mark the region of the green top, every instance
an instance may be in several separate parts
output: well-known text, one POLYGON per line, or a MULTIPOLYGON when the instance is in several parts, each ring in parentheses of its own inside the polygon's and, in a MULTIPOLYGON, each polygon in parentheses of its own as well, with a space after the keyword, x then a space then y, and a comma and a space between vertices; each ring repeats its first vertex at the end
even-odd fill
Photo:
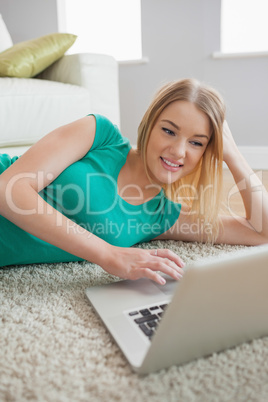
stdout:
MULTIPOLYGON (((122 136, 118 128, 106 118, 100 115, 95 115, 96 123, 96 133, 92 147, 84 157, 68 167, 47 187, 40 192, 41 196, 51 205, 64 215, 112 245, 124 247, 129 247, 140 242, 149 241, 168 230, 176 221, 180 213, 181 205, 168 200, 162 190, 152 199, 145 203, 138 205, 131 205, 119 196, 117 190, 117 180, 119 173, 125 162, 131 147, 128 139, 122 136)), ((19 264, 63 262, 72 261, 81 261, 82 259, 66 252, 48 243, 41 240, 21 229, 0 215, 0 266, 19 264)), ((3 153, 0 157, 0 174, 18 158, 11 158, 3 153)), ((69 231, 74 230, 70 224, 69 231)))

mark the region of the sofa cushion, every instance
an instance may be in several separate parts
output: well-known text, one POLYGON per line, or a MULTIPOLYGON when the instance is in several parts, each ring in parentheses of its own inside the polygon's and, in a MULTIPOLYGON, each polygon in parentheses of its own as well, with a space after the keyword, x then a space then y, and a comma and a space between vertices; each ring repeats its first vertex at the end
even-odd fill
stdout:
POLYGON ((9 78, 0 78, 1 97, 0 95, 0 146, 3 147, 12 145, 26 145, 34 143, 43 136, 54 129, 84 116, 92 112, 91 107, 90 95, 87 89, 73 85, 44 80, 34 79, 9 78), (33 115, 33 119, 28 117, 33 115))
POLYGON ((0 76, 4 77, 8 76, 13 77, 29 78, 35 76, 59 59, 72 45, 76 41, 77 35, 58 33, 46 35, 36 39, 18 43, 1 53, 0 54, 0 76))

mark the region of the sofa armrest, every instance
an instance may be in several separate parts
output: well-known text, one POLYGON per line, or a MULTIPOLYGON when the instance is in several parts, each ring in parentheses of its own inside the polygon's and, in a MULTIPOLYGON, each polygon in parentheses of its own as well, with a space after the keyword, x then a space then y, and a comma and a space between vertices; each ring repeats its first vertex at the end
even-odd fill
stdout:
POLYGON ((60 59, 40 74, 37 78, 71 84, 83 87, 88 89, 90 95, 92 108, 88 113, 99 113, 104 115, 110 119, 115 124, 120 125, 119 87, 118 78, 118 62, 112 57, 107 55, 83 53, 82 54, 65 55, 60 59))

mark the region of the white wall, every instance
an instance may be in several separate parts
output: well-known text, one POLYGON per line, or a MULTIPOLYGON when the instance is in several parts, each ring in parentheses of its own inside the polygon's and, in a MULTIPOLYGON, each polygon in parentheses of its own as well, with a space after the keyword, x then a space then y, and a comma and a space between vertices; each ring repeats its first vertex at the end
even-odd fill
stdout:
POLYGON ((39 37, 47 34, 56 32, 58 31, 57 18, 57 5, 56 0, 0 0, 0 11, 11 35, 14 44, 15 43, 39 37))
MULTIPOLYGON (((136 143, 136 135, 138 124, 154 93, 166 81, 188 77, 195 77, 216 87, 223 95, 227 104, 229 123, 238 144, 244 146, 257 146, 262 147, 268 145, 268 115, 267 111, 268 99, 268 57, 216 60, 211 57, 213 52, 220 50, 220 0, 142 0, 142 22, 143 54, 149 58, 149 64, 120 65, 121 127, 124 135, 128 136, 132 143, 136 143)), ((37 37, 57 30, 57 14, 56 0, 0 0, 0 10, 15 42, 37 37)))
POLYGON ((145 110, 157 88, 166 81, 188 77, 195 77, 212 85, 220 91, 226 100, 228 120, 238 144, 245 146, 268 146, 268 115, 267 111, 268 99, 268 57, 216 60, 212 58, 212 53, 220 50, 220 0, 142 0, 142 24, 143 54, 149 58, 149 63, 144 65, 120 66, 121 124, 123 132, 131 138, 134 143, 136 136, 136 129, 145 110))

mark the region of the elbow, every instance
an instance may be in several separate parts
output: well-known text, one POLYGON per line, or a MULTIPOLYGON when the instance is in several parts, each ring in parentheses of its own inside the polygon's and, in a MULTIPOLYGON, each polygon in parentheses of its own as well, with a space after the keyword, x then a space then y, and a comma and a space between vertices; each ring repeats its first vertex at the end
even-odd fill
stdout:
POLYGON ((23 197, 23 194, 25 194, 25 189, 21 188, 21 184, 16 181, 16 177, 12 177, 8 179, 0 176, 0 215, 8 218, 11 212, 17 212, 17 205, 23 197))
POLYGON ((4 214, 3 213, 4 207, 6 203, 5 197, 6 191, 6 184, 4 180, 2 178, 0 174, 0 215, 4 214))
POLYGON ((263 245, 268 244, 268 231, 264 224, 262 222, 262 227, 260 228, 255 227, 254 229, 256 236, 257 244, 259 245, 263 245))
POLYGON ((264 245, 268 244, 268 234, 260 234, 259 238, 259 242, 258 245, 264 245))
POLYGON ((251 246, 256 246, 267 245, 268 243, 268 234, 264 232, 257 232, 255 229, 253 236, 248 238, 250 239, 249 240, 248 245, 251 246))
POLYGON ((253 221, 249 219, 244 218, 245 224, 245 226, 249 229, 249 233, 247 230, 246 234, 246 238, 247 237, 249 241, 249 245, 253 246, 258 245, 263 245, 268 244, 268 229, 267 224, 266 224, 264 219, 261 219, 253 221))
POLYGON ((29 181, 24 175, 18 174, 17 175, 1 178, 0 176, 0 214, 14 223, 22 216, 26 216, 34 214, 39 211, 38 207, 38 198, 36 198, 37 192, 31 185, 29 181))
POLYGON ((12 198, 13 193, 10 187, 8 182, 6 182, 6 180, 1 178, 1 175, 0 178, 0 215, 7 217, 8 210, 12 209, 12 204, 13 196, 12 198))

